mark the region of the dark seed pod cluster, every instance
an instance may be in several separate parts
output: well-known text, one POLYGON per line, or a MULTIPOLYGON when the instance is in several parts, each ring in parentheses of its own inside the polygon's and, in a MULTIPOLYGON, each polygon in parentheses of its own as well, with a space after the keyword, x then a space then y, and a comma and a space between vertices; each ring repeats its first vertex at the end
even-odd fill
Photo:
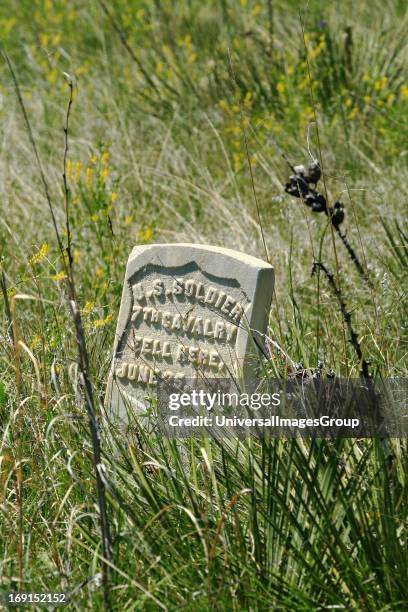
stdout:
POLYGON ((344 219, 344 208, 342 202, 336 201, 333 207, 328 207, 325 196, 316 190, 316 186, 321 177, 321 170, 319 162, 315 159, 309 164, 307 168, 303 165, 298 165, 293 167, 294 174, 290 176, 289 180, 286 184, 285 191, 289 194, 295 197, 301 198, 308 207, 314 212, 318 213, 323 212, 330 216, 333 226, 338 228, 344 219))
POLYGON ((324 195, 317 191, 316 186, 321 177, 321 169, 318 160, 314 159, 307 167, 300 165, 293 166, 286 160, 289 164, 293 172, 285 186, 285 192, 295 197, 300 198, 312 211, 317 213, 324 212, 330 220, 332 226, 343 243, 350 257, 359 273, 365 281, 368 281, 368 276, 364 269, 345 232, 340 227, 344 221, 345 215, 344 207, 341 201, 336 201, 332 207, 328 205, 324 195))

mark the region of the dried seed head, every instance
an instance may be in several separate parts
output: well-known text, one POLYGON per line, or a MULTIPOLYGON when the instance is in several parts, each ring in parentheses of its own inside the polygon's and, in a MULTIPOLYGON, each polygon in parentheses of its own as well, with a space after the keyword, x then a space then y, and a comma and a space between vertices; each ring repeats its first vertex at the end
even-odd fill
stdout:
POLYGON ((331 220, 334 227, 338 228, 343 221, 345 216, 344 207, 342 203, 338 201, 336 201, 333 208, 330 211, 331 220))
POLYGON ((321 176, 321 169, 319 161, 315 159, 309 164, 307 172, 307 182, 315 184, 320 180, 321 176))
POLYGON ((312 206, 312 211, 315 212, 325 212, 327 209, 327 205, 326 200, 324 196, 318 192, 314 192, 314 202, 312 206))
POLYGON ((285 191, 289 194, 295 197, 305 197, 309 191, 309 187, 307 181, 301 176, 297 174, 290 176, 289 181, 285 187, 285 191))
POLYGON ((307 176, 307 172, 305 166, 303 165, 298 165, 293 167, 293 169, 296 174, 297 175, 301 175, 299 176, 305 177, 307 176))

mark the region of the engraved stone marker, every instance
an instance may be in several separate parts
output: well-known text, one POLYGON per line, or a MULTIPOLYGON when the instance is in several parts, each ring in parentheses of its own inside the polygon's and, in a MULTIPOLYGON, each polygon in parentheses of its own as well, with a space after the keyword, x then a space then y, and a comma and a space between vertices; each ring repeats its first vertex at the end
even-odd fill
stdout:
POLYGON ((257 349, 253 339, 258 334, 258 343, 264 341, 259 334, 265 333, 274 284, 274 272, 271 265, 251 256, 232 250, 214 246, 194 244, 154 244, 134 247, 128 260, 114 346, 112 366, 107 386, 106 403, 114 415, 123 416, 126 405, 138 410, 145 409, 159 379, 181 382, 185 379, 231 378, 250 375, 255 369, 257 349))

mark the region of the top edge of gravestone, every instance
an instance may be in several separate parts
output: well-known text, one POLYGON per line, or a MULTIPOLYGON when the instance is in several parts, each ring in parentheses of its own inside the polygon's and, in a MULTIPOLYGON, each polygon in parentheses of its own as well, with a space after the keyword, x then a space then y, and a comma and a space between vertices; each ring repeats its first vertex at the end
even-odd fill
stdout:
POLYGON ((184 249, 191 252, 208 252, 215 255, 219 254, 237 261, 237 260, 251 267, 259 269, 269 269, 273 270, 273 266, 269 263, 261 259, 236 250, 215 245, 195 243, 153 243, 155 244, 143 245, 137 245, 133 248, 129 258, 130 261, 142 253, 152 251, 152 256, 155 250, 159 251, 165 248, 169 249, 170 248, 184 249))

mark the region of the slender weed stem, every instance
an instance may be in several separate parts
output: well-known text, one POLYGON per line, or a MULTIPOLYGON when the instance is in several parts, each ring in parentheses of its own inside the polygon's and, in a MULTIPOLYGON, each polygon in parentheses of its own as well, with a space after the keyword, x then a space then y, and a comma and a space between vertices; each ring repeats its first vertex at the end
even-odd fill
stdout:
POLYGON ((66 275, 66 292, 69 306, 75 327, 80 377, 83 389, 88 416, 93 450, 92 456, 95 476, 99 511, 102 543, 102 579, 104 591, 105 608, 109 610, 109 586, 110 564, 112 557, 112 550, 107 508, 105 484, 101 476, 102 464, 102 455, 100 433, 96 404, 90 373, 89 359, 84 330, 77 300, 72 258, 69 216, 69 190, 67 182, 67 159, 69 143, 68 139, 70 114, 73 101, 73 87, 72 78, 68 78, 70 92, 64 127, 65 142, 63 164, 63 179, 65 199, 65 227, 67 235, 67 248, 64 247, 58 227, 49 189, 28 116, 16 75, 7 54, 3 53, 12 77, 19 105, 22 112, 39 171, 58 244, 59 249, 66 275))
POLYGON ((359 340, 358 335, 355 331, 352 325, 351 314, 348 310, 341 290, 336 283, 334 277, 333 273, 329 271, 323 263, 319 261, 320 262, 314 262, 312 270, 312 275, 320 268, 326 276, 330 286, 332 289, 334 294, 337 299, 344 322, 349 332, 350 342, 354 349, 359 361, 361 369, 361 375, 366 379, 370 379, 369 368, 369 363, 364 359, 359 340))

